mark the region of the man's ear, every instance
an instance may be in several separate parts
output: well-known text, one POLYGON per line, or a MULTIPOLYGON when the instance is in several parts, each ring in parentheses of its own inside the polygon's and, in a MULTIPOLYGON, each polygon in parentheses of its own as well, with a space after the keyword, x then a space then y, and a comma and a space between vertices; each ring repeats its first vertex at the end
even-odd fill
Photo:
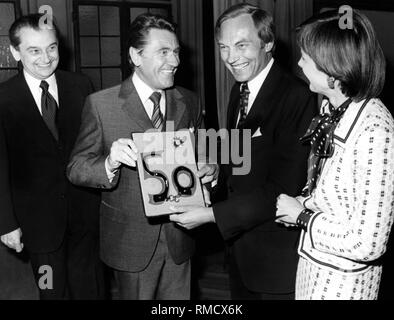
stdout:
POLYGON ((268 42, 270 43, 266 43, 264 46, 264 49, 267 53, 272 51, 274 44, 274 42, 268 42))
POLYGON ((17 61, 20 61, 21 59, 20 52, 15 48, 11 45, 10 46, 10 50, 14 59, 17 61))
POLYGON ((129 49, 129 53, 131 60, 136 67, 139 67, 141 64, 141 58, 140 51, 142 50, 138 49, 134 48, 135 47, 130 47, 129 49))

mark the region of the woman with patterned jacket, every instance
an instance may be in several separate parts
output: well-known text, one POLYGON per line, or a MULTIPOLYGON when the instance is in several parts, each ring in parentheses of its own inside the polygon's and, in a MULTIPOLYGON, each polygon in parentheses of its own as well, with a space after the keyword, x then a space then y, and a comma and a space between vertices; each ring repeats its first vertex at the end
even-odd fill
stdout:
POLYGON ((294 198, 281 194, 277 201, 277 222, 289 227, 302 227, 299 249, 300 260, 298 265, 296 287, 296 299, 344 299, 377 299, 382 270, 379 258, 384 254, 393 222, 394 192, 394 120, 378 97, 383 87, 385 76, 385 59, 370 21, 363 14, 353 10, 353 28, 341 28, 340 15, 335 11, 326 12, 306 22, 301 26, 298 37, 302 55, 299 64, 310 83, 310 90, 324 95, 321 113, 314 119, 302 140, 311 143, 311 152, 308 162, 308 182, 301 196, 294 198))

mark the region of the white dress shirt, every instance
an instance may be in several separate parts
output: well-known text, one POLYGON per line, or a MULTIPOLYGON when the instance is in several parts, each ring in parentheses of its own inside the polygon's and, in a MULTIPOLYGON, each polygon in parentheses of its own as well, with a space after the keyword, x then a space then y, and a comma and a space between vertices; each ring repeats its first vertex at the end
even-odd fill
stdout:
MULTIPOLYGON (((40 86, 42 80, 34 78, 34 77, 25 71, 23 71, 25 79, 32 94, 37 106, 40 113, 42 116, 41 104, 41 100, 42 90, 40 86)), ((59 107, 58 91, 56 79, 55 74, 53 74, 48 78, 44 80, 49 84, 48 90, 55 100, 59 107)))
MULTIPOLYGON (((251 80, 247 82, 248 88, 250 92, 249 95, 248 99, 248 103, 247 114, 248 114, 257 96, 259 91, 265 80, 274 62, 274 58, 271 58, 271 59, 264 69, 254 78, 251 80)), ((237 123, 237 125, 240 117, 240 113, 238 114, 237 123)))
MULTIPOLYGON (((154 105, 152 101, 149 99, 152 94, 155 90, 154 91, 151 87, 149 87, 135 72, 132 77, 132 81, 136 89, 138 95, 144 107, 147 114, 150 119, 152 118, 154 105)), ((166 109, 165 106, 166 106, 165 101, 165 94, 163 90, 156 90, 157 92, 161 93, 160 105, 160 109, 162 113, 163 117, 164 117, 166 109)))

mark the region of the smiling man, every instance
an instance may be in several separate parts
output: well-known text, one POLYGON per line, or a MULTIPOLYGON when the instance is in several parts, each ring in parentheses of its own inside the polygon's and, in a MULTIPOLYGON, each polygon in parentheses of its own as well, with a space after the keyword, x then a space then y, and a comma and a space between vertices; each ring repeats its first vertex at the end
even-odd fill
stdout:
MULTIPOLYGON (((223 166, 221 171, 228 190, 228 199, 214 204, 211 208, 193 207, 173 209, 183 213, 171 215, 171 220, 188 229, 192 229, 204 223, 216 222, 218 228, 229 247, 230 255, 230 284, 232 299, 294 299, 295 277, 298 257, 296 249, 298 240, 298 231, 284 228, 276 223, 276 197, 280 194, 280 190, 286 190, 295 196, 302 188, 306 180, 306 165, 308 148, 301 145, 299 139, 305 132, 317 108, 314 103, 314 97, 308 91, 306 86, 293 76, 283 71, 272 56, 275 41, 273 19, 269 13, 249 4, 243 3, 228 8, 218 19, 215 30, 221 58, 236 80, 229 99, 227 129, 251 130, 251 171, 245 175, 233 175, 233 165, 223 166)), ((232 142, 232 147, 238 145, 232 142)), ((239 154, 237 149, 233 154, 239 154)))
POLYGON ((102 189, 101 217, 101 257, 105 263, 113 269, 121 299, 188 299, 190 295, 190 258, 194 251, 194 241, 187 230, 178 227, 167 219, 149 220, 145 217, 138 177, 136 169, 137 150, 134 143, 130 137, 132 132, 144 132, 151 129, 166 131, 166 121, 172 121, 175 129, 192 128, 199 129, 202 125, 202 112, 195 95, 186 89, 174 86, 174 76, 180 63, 179 54, 179 44, 172 24, 160 16, 149 14, 142 14, 136 18, 130 26, 129 35, 128 52, 134 73, 120 85, 95 93, 88 98, 83 114, 81 130, 68 167, 68 175, 72 182, 85 186, 102 189))
POLYGON ((0 227, 1 241, 7 246, 19 252, 26 248, 29 254, 41 299, 95 299, 103 297, 103 276, 101 263, 98 254, 98 221, 99 193, 70 185, 65 174, 67 161, 76 138, 85 97, 93 91, 90 82, 86 77, 73 73, 57 70, 59 59, 57 29, 41 22, 43 16, 39 14, 27 15, 15 21, 9 31, 11 55, 23 66, 23 72, 0 85, 0 227))

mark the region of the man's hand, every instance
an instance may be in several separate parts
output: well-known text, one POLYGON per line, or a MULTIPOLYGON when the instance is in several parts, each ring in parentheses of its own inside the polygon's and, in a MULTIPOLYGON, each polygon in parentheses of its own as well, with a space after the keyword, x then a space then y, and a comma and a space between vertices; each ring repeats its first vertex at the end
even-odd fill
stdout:
POLYGON ((1 242, 7 246, 8 247, 15 250, 19 253, 20 252, 23 250, 23 243, 21 243, 22 232, 20 228, 17 229, 7 234, 1 236, 1 242))
POLYGON ((295 226, 298 216, 304 208, 302 204, 297 199, 284 194, 280 194, 277 199, 277 203, 276 222, 283 223, 286 227, 295 226))
POLYGON ((176 223, 180 226, 188 230, 193 229, 203 224, 211 222, 215 222, 215 220, 212 208, 209 208, 197 206, 184 206, 170 207, 174 212, 178 212, 177 214, 173 214, 169 216, 170 220, 176 223))
POLYGON ((137 154, 138 150, 132 139, 121 138, 113 142, 111 147, 110 152, 108 159, 108 169, 112 172, 119 168, 122 163, 128 166, 135 167, 137 159, 137 154))
POLYGON ((217 179, 219 172, 219 166, 216 164, 208 164, 199 162, 198 165, 199 171, 198 169, 197 175, 201 180, 202 184, 210 183, 215 180, 217 180, 217 179))

